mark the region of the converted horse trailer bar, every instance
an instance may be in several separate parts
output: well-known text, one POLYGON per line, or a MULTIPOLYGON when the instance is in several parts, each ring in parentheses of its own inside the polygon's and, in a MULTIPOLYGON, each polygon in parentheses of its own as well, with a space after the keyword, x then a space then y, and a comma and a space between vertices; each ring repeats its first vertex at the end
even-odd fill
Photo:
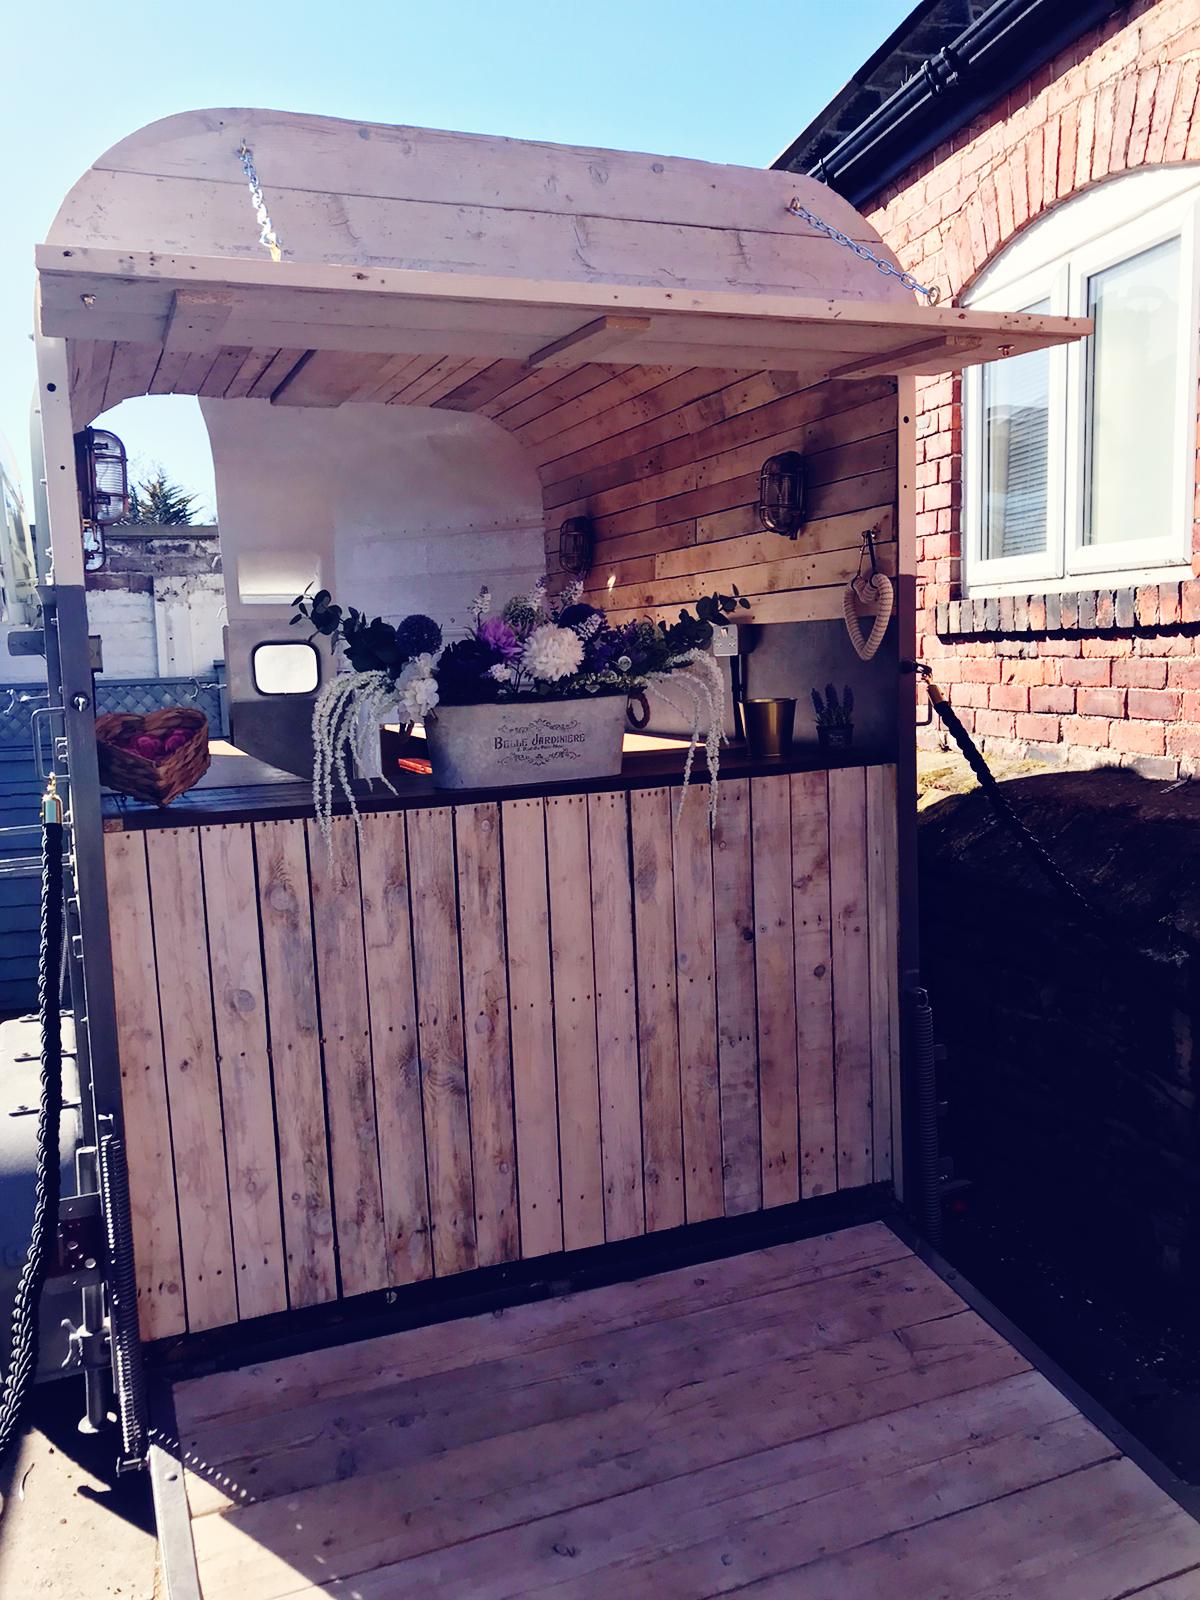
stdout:
POLYGON ((1200 1562, 1195 1527, 886 1222, 922 1187, 904 1012, 920 976, 914 934, 914 377, 1062 343, 1088 331, 1079 320, 923 305, 874 231, 835 194, 804 178, 670 159, 235 109, 178 115, 123 140, 79 180, 38 252, 40 410, 82 965, 75 978, 92 1132, 124 1135, 139 1339, 125 1358, 159 1380, 151 1458, 172 1595, 604 1594, 889 1593, 987 1594, 1016 1571, 1077 1570, 1081 1593, 1115 1595, 1200 1562), (677 723, 661 715, 610 777, 445 792, 383 744, 390 789, 360 783, 323 838, 307 776, 312 695, 332 665, 322 642, 310 680, 289 697, 256 680, 255 651, 298 648, 289 601, 310 584, 393 618, 419 608, 453 631, 472 588, 561 587, 560 528, 584 517, 593 542, 582 595, 618 622, 670 618, 714 590, 745 596, 742 666, 758 696, 854 685, 856 743, 832 751, 802 732, 789 756, 726 746, 714 822, 685 781, 677 723), (165 808, 119 801, 98 786, 74 437, 118 402, 145 394, 198 394, 213 445, 227 600, 233 743, 200 784, 165 808), (868 559, 894 585, 895 615, 876 657, 860 663, 842 622, 847 585, 868 559), (803 457, 807 499, 794 543, 764 528, 756 503, 763 461, 790 452, 803 457), (1115 1588, 1091 1538, 1079 1518, 1123 1535, 1115 1588))

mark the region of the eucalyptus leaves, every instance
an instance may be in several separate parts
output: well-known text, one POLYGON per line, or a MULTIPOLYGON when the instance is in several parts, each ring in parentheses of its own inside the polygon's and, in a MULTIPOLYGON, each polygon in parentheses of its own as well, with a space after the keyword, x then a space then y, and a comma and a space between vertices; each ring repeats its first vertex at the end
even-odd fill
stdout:
POLYGON ((686 717, 692 729, 679 804, 685 796, 697 746, 704 741, 711 779, 709 812, 715 812, 724 691, 720 669, 710 652, 713 626, 749 604, 739 594, 706 596, 670 624, 640 619, 613 626, 601 609, 581 601, 582 585, 575 583, 552 601, 543 578, 527 594, 515 596, 497 611, 486 587, 471 604, 471 625, 464 636, 446 643, 437 622, 416 613, 395 624, 335 604, 327 590, 296 598, 293 623, 307 623, 340 648, 353 671, 335 676, 319 693, 314 710, 314 807, 327 839, 335 783, 357 819, 350 764, 369 772, 379 725, 393 715, 408 725, 436 715, 437 705, 469 705, 641 694, 649 690, 686 717))

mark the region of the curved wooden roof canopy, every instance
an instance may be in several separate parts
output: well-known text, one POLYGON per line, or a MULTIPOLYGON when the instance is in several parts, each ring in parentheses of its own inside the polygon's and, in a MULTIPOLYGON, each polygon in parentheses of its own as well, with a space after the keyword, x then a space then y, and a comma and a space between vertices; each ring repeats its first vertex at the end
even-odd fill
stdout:
POLYGON ((794 196, 830 225, 895 261, 867 223, 837 195, 807 177, 684 160, 253 110, 187 112, 149 125, 102 156, 69 193, 38 256, 41 331, 69 340, 73 423, 78 428, 123 399, 149 392, 261 398, 284 405, 407 404, 483 412, 507 426, 544 396, 561 405, 633 367, 659 377, 692 368, 800 372, 806 381, 952 368, 1077 337, 1089 327, 1083 320, 926 307, 897 280, 788 212, 794 196), (240 151, 250 151, 282 259, 264 244, 240 151))

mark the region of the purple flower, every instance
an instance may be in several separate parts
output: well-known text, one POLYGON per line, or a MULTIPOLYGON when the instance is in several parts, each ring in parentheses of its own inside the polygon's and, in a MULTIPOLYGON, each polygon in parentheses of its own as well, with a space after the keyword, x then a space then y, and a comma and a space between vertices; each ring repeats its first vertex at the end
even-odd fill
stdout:
POLYGON ((500 655, 506 661, 513 659, 520 654, 521 644, 512 627, 501 617, 492 616, 482 621, 476 630, 478 639, 500 655))

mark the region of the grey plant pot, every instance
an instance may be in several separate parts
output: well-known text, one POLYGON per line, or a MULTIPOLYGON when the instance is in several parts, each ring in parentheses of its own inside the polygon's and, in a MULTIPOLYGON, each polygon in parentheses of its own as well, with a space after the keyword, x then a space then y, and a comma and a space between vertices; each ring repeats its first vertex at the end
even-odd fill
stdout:
POLYGON ((435 786, 446 789, 497 787, 575 781, 619 774, 627 703, 624 695, 535 702, 441 707, 425 724, 435 786))

